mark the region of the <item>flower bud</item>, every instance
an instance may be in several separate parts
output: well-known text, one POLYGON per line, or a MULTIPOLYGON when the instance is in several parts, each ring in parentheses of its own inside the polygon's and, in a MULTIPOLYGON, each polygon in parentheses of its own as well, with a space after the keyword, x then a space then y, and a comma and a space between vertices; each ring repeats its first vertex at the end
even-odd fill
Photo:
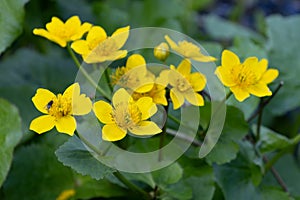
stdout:
POLYGON ((154 56, 159 60, 163 62, 166 60, 169 55, 169 45, 168 47, 167 43, 163 42, 161 43, 157 46, 154 49, 154 56))

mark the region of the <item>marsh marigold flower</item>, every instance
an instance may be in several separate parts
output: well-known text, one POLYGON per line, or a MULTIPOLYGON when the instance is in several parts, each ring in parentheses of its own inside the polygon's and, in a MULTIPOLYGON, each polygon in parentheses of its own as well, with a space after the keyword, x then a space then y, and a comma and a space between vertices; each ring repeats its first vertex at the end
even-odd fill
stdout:
POLYGON ((157 108, 150 97, 141 97, 138 101, 134 101, 128 92, 124 88, 120 88, 122 89, 117 90, 112 99, 112 106, 106 102, 101 100, 96 102, 93 109, 96 116, 101 122, 105 124, 102 129, 102 139, 109 141, 115 141, 120 140, 125 137, 128 130, 133 134, 141 136, 149 135, 153 135, 161 132, 162 131, 154 122, 146 120, 157 112, 157 108))
POLYGON ((164 85, 159 84, 155 83, 150 91, 143 93, 133 92, 132 96, 135 101, 143 97, 151 97, 154 103, 157 104, 164 105, 164 106, 168 105, 168 102, 166 98, 166 90, 164 85))
POLYGON ((163 73, 165 77, 167 74, 169 84, 173 87, 170 91, 170 96, 173 103, 173 109, 177 109, 183 105, 185 99, 190 103, 193 105, 198 106, 202 106, 204 105, 204 101, 203 97, 199 94, 196 92, 202 91, 205 87, 206 83, 206 79, 204 75, 199 72, 197 72, 191 73, 191 64, 190 60, 184 59, 179 65, 177 69, 176 70, 175 66, 171 65, 171 69, 172 70, 160 72, 163 73))
POLYGON ((45 115, 38 117, 32 121, 30 125, 30 129, 40 134, 46 132, 50 130, 55 126, 58 132, 65 133, 72 136, 76 128, 76 121, 73 115, 83 115, 87 114, 91 111, 92 107, 92 103, 90 99, 84 94, 80 94, 80 87, 78 83, 74 83, 66 89, 64 93, 56 95, 46 89, 39 88, 32 100, 36 108, 45 115))
POLYGON ((163 42, 161 43, 157 46, 154 49, 154 56, 159 60, 164 62, 167 58, 169 55, 169 47, 167 43, 163 42))
POLYGON ((83 35, 87 32, 88 32, 92 25, 91 24, 86 22, 82 24, 78 16, 74 16, 70 18, 64 23, 60 19, 56 17, 52 17, 51 22, 46 24, 46 29, 38 28, 34 29, 33 32, 36 36, 37 35, 47 38, 49 40, 54 42, 58 44, 62 47, 66 47, 67 43, 67 42, 76 40, 81 39, 83 35))
POLYGON ((127 58, 126 66, 121 67, 117 68, 115 73, 112 77, 112 83, 120 86, 128 90, 136 92, 141 93, 149 92, 152 88, 154 84, 155 78, 155 77, 152 73, 147 70, 146 63, 144 57, 138 54, 134 54, 127 58))
POLYGON ((211 62, 216 60, 217 59, 211 56, 206 56, 203 54, 201 52, 200 48, 196 45, 192 43, 185 40, 177 42, 179 43, 177 44, 167 35, 166 34, 165 38, 168 43, 173 50, 184 57, 184 58, 191 59, 202 62, 211 62))
POLYGON ((86 40, 79 40, 72 43, 71 48, 77 53, 81 55, 86 63, 97 63, 107 61, 112 61, 126 57, 128 51, 124 50, 120 50, 124 45, 128 38, 129 34, 129 26, 117 29, 112 35, 113 36, 108 37, 105 31, 102 27, 98 26, 93 26, 90 30, 87 35, 86 40))
POLYGON ((276 69, 267 69, 268 65, 268 61, 265 59, 258 60, 258 58, 254 57, 250 57, 246 59, 242 64, 237 55, 227 49, 222 52, 222 65, 217 68, 215 72, 218 77, 225 86, 229 87, 232 92, 237 100, 241 102, 250 96, 250 94, 260 97, 269 96, 273 94, 268 87, 267 84, 271 83, 275 79, 276 79, 279 73, 276 69))

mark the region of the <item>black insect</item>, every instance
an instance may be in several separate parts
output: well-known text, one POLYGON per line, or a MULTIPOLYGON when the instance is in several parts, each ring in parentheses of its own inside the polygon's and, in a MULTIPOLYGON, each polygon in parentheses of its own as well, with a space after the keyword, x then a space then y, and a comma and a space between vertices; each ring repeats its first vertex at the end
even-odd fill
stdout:
POLYGON ((49 101, 47 105, 46 104, 46 109, 49 110, 53 104, 53 100, 49 101))

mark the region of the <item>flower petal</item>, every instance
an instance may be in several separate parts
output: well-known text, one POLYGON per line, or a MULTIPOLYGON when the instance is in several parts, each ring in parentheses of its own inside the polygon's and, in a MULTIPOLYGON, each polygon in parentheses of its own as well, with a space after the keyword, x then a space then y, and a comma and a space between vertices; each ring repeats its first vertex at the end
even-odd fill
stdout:
POLYGON ((192 91, 184 94, 186 95, 184 96, 187 100, 189 102, 193 105, 198 106, 202 106, 204 105, 204 101, 203 97, 199 94, 195 92, 192 91))
POLYGON ((175 110, 182 106, 184 102, 184 97, 177 89, 173 88, 172 88, 170 92, 170 96, 173 103, 173 109, 175 110))
POLYGON ((65 28, 68 30, 75 30, 81 26, 81 22, 78 16, 73 16, 69 18, 65 23, 65 28))
POLYGON ((80 87, 78 83, 74 83, 71 85, 64 91, 63 96, 67 98, 73 99, 75 97, 79 97, 80 93, 80 87))
POLYGON ((86 40, 88 42, 90 49, 91 50, 92 50, 99 45, 100 42, 104 41, 107 37, 107 35, 105 31, 102 27, 98 26, 94 26, 89 30, 86 40))
POLYGON ((257 83, 259 84, 252 85, 247 88, 249 92, 250 93, 254 95, 259 97, 270 96, 272 95, 272 93, 266 84, 262 83, 257 83))
POLYGON ((149 118, 154 115, 157 111, 157 108, 151 97, 143 97, 137 100, 139 101, 136 102, 136 106, 137 105, 139 109, 142 114, 141 120, 145 120, 149 118))
POLYGON ((233 75, 231 71, 232 70, 227 70, 229 69, 222 66, 220 66, 216 69, 215 73, 219 79, 222 83, 224 85, 228 87, 230 87, 236 85, 236 84, 233 78, 232 79, 233 75))
POLYGON ((50 33, 54 33, 58 31, 57 30, 64 27, 64 22, 58 18, 56 17, 52 17, 51 20, 52 21, 46 24, 46 28, 50 33))
POLYGON ((169 82, 172 87, 176 87, 178 83, 178 80, 183 79, 185 79, 185 77, 183 77, 180 73, 175 70, 169 70, 168 77, 169 82))
POLYGON ((202 54, 201 56, 193 57, 191 57, 191 59, 201 62, 212 62, 218 60, 214 57, 210 56, 206 56, 202 54))
POLYGON ((47 106, 50 101, 56 98, 56 97, 53 93, 46 89, 39 88, 36 93, 32 100, 36 108, 41 112, 45 114, 47 114, 48 113, 47 106))
POLYGON ((134 54, 130 56, 129 56, 126 63, 126 68, 129 70, 136 67, 141 66, 146 66, 146 62, 143 56, 142 56, 138 54, 134 54))
POLYGON ((190 75, 190 79, 189 81, 195 92, 196 91, 201 91, 205 88, 206 82, 206 78, 203 74, 199 72, 195 72, 190 75))
POLYGON ((254 68, 254 70, 253 70, 255 73, 257 77, 261 78, 264 73, 266 72, 268 65, 268 61, 269 60, 263 59, 258 62, 257 63, 257 64, 253 66, 254 68))
POLYGON ((132 98, 128 92, 123 88, 122 88, 118 90, 114 93, 112 100, 113 104, 113 105, 115 108, 119 106, 121 103, 124 106, 128 105, 131 100, 132 102, 132 98))
POLYGON ((102 129, 102 139, 108 141, 117 141, 123 139, 126 135, 127 131, 119 128, 116 124, 111 124, 109 125, 105 125, 102 129))
POLYGON ((89 55, 91 51, 88 46, 88 44, 86 40, 79 40, 77 41, 76 41, 71 44, 71 48, 77 53, 83 55, 89 55))
POLYGON ((260 81, 266 84, 268 84, 272 82, 278 77, 279 73, 280 72, 276 69, 268 69, 262 76, 260 81))
POLYGON ((138 126, 133 127, 129 128, 129 131, 134 134, 137 135, 143 136, 146 135, 152 135, 157 134, 163 131, 153 122, 151 121, 143 121, 139 123, 138 126))
POLYGON ((102 101, 98 101, 94 103, 93 110, 96 116, 101 122, 105 124, 109 124, 114 123, 114 120, 112 115, 113 111, 112 106, 106 102, 102 101))
POLYGON ((117 49, 120 49, 123 45, 124 47, 124 45, 127 40, 129 36, 129 32, 130 26, 125 26, 127 27, 120 28, 115 31, 112 35, 111 37, 114 38, 117 49))
POLYGON ((172 49, 174 49, 178 48, 178 46, 168 35, 164 35, 166 36, 164 37, 172 49))
POLYGON ((57 131, 61 133, 65 133, 71 136, 73 136, 74 132, 76 128, 76 121, 74 117, 72 116, 65 116, 63 117, 62 117, 58 119, 57 120, 55 124, 57 131))
POLYGON ((50 130, 54 127, 55 123, 55 117, 48 115, 44 115, 39 117, 38 117, 33 120, 32 121, 30 125, 29 129, 34 131, 38 133, 39 134, 46 132, 50 130))
POLYGON ((64 40, 52 34, 44 29, 37 28, 33 30, 33 32, 36 36, 37 35, 44 37, 49 40, 58 44, 62 47, 66 47, 67 42, 65 41, 67 40, 64 40))
POLYGON ((87 98, 85 94, 82 94, 78 97, 74 97, 72 103, 72 114, 75 115, 85 115, 89 113, 91 111, 92 107, 92 103, 89 97, 88 96, 87 98))
POLYGON ((160 76, 156 78, 155 82, 156 84, 161 86, 166 87, 169 83, 168 76, 169 78, 169 71, 171 70, 162 70, 159 75, 160 76))
POLYGON ((183 59, 181 63, 179 65, 177 69, 178 72, 182 74, 182 75, 186 77, 190 74, 191 70, 191 64, 190 60, 186 59, 183 59))
POLYGON ((230 87, 230 89, 233 93, 236 99, 241 102, 243 101, 250 96, 249 92, 238 86, 232 86, 234 87, 230 87))
POLYGON ((227 68, 231 68, 235 66, 240 64, 240 61, 237 55, 234 53, 228 50, 224 50, 222 53, 222 57, 221 62, 223 67, 227 68))

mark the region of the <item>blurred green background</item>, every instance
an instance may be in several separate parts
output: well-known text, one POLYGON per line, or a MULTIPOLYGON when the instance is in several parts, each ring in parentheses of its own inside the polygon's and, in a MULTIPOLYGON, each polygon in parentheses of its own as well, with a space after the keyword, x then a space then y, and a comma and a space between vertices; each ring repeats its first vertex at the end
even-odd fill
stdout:
MULTIPOLYGON (((40 136, 29 131, 28 128, 31 120, 39 114, 30 100, 38 87, 46 88, 56 93, 61 92, 74 81, 77 69, 68 55, 66 50, 43 38, 34 36, 32 32, 34 28, 43 27, 50 21, 52 16, 56 16, 64 20, 74 15, 78 15, 82 21, 102 26, 110 35, 115 29, 128 25, 132 28, 147 27, 162 27, 172 29, 184 33, 199 42, 207 50, 209 54, 218 58, 217 66, 220 62, 220 56, 223 49, 231 49, 243 59, 249 56, 255 56, 268 59, 270 67, 279 69, 280 75, 271 86, 272 91, 276 88, 280 81, 284 81, 284 86, 267 107, 263 117, 263 125, 285 137, 290 138, 298 134, 300 126, 300 55, 300 2, 295 0, 282 1, 278 0, 171 0, 73 0, 69 1, 61 0, 0 0, 0 54, 0 97, 6 100, 0 101, 0 107, 7 109, 12 116, 4 127, 5 119, 0 122, 3 132, 5 127, 14 126, 16 137, 11 139, 14 149, 10 147, 0 153, 0 162, 8 161, 7 172, 10 168, 8 175, 2 173, 0 180, 3 184, 0 189, 0 199, 44 199, 55 199, 64 189, 77 188, 76 199, 123 199, 126 195, 130 199, 135 198, 116 181, 112 178, 97 181, 86 176, 79 175, 58 161, 54 153, 57 148, 67 140, 68 136, 58 134, 54 131, 40 136), (11 106, 8 101, 17 107, 11 106)), ((187 170, 202 170, 206 173, 202 183, 196 180, 191 192, 185 188, 168 188, 171 193, 181 189, 182 193, 166 199, 207 199, 256 199, 252 195, 259 192, 254 186, 247 182, 249 177, 233 167, 239 166, 239 160, 234 160, 237 155, 237 150, 223 162, 233 161, 223 167, 203 165, 202 161, 193 161, 187 170), (197 185, 206 184, 210 193, 202 196, 197 193, 197 185), (228 180, 227 173, 232 175, 240 178, 228 180)), ((293 198, 300 199, 300 179, 299 144, 288 150, 275 166, 283 177, 293 198)), ((262 199, 287 199, 286 195, 277 190, 278 186, 270 174, 263 178, 263 184, 269 185, 268 189, 260 190, 262 199)), ((247 119, 259 103, 257 98, 251 97, 242 104, 238 104, 233 98, 229 103, 239 108, 247 119)), ((232 115, 240 111, 233 110, 232 115)))

